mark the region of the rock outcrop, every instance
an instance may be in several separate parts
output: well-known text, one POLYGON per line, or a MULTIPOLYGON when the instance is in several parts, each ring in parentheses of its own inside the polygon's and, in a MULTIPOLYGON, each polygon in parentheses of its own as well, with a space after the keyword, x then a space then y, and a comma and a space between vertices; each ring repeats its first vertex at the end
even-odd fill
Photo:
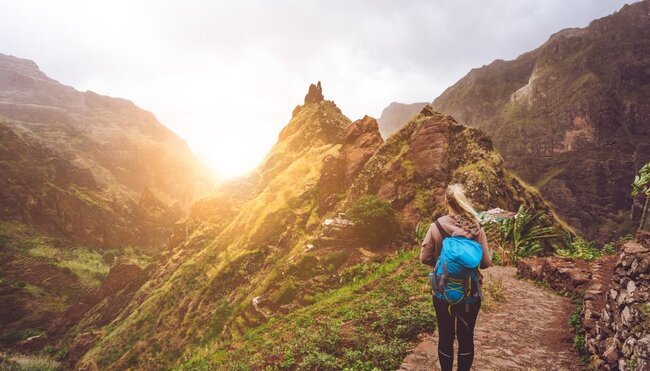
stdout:
POLYGON ((625 7, 612 15, 592 21, 587 28, 563 30, 553 35, 542 46, 511 61, 497 60, 486 66, 474 69, 433 101, 433 108, 452 115, 464 124, 481 129, 493 139, 495 146, 503 156, 508 166, 527 182, 534 184, 555 207, 561 217, 589 239, 604 243, 632 231, 629 212, 633 203, 628 191, 635 173, 650 157, 650 102, 647 98, 649 85, 648 68, 650 61, 650 1, 646 0, 625 7))
POLYGON ((129 263, 120 263, 113 266, 100 287, 88 291, 78 299, 77 303, 73 305, 55 319, 48 329, 48 336, 55 339, 62 337, 85 317, 87 318, 82 327, 84 331, 103 326, 113 320, 126 305, 134 294, 147 279, 148 273, 137 265, 129 263), (89 310, 93 312, 88 314, 89 310))
POLYGON ((366 115, 364 118, 356 121, 349 125, 344 134, 341 147, 337 156, 330 155, 325 158, 321 175, 319 191, 319 211, 321 215, 328 211, 332 211, 338 200, 337 194, 341 193, 350 186, 363 167, 381 145, 383 140, 379 132, 376 120, 366 115))
POLYGON ((450 181, 464 183, 468 193, 479 208, 486 210, 494 207, 498 207, 509 210, 515 209, 521 204, 533 205, 540 210, 550 211, 538 194, 531 192, 505 169, 502 158, 493 150, 490 139, 477 130, 460 125, 453 117, 436 112, 431 106, 427 106, 407 124, 383 143, 369 160, 351 185, 343 205, 344 209, 358 198, 365 194, 374 194, 386 201, 398 212, 403 223, 412 228, 421 220, 426 220, 444 213, 444 189, 450 181))
POLYGON ((318 103, 324 100, 324 96, 322 92, 322 88, 320 80, 316 85, 312 84, 309 87, 309 89, 307 95, 306 95, 304 100, 304 104, 318 103))
POLYGON ((100 287, 90 291, 79 298, 78 302, 70 307, 55 319, 48 330, 47 335, 51 340, 60 340, 59 347, 72 350, 65 355, 63 360, 69 367, 73 367, 86 350, 90 348, 95 342, 98 335, 93 332, 100 329, 121 315, 126 317, 126 313, 122 313, 130 302, 134 294, 146 281, 150 272, 141 268, 137 265, 129 263, 118 263, 112 268, 100 287))

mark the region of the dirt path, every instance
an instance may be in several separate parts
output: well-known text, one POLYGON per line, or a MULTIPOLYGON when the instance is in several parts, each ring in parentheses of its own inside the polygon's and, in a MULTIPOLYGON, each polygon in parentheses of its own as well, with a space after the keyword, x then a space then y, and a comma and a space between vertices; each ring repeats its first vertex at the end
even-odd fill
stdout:
MULTIPOLYGON (((475 332, 475 356, 473 370, 583 370, 579 359, 571 344, 571 331, 568 324, 568 319, 573 309, 570 299, 566 298, 526 281, 517 280, 514 276, 516 268, 492 267, 483 272, 487 275, 491 275, 496 279, 502 280, 506 298, 489 312, 480 311, 475 332)), ((426 334, 421 342, 404 360, 400 370, 407 371, 440 370, 437 355, 437 334, 426 334)), ((454 360, 454 370, 457 365, 454 360)))

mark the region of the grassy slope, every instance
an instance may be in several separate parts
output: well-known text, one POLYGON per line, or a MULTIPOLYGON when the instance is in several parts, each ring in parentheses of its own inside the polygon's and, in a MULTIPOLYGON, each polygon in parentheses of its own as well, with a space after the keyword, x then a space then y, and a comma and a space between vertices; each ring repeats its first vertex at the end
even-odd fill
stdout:
MULTIPOLYGON (((432 306, 428 282, 428 273, 430 269, 417 261, 417 250, 403 251, 382 263, 362 264, 347 269, 358 274, 357 279, 349 282, 340 288, 320 295, 315 303, 284 316, 278 317, 262 325, 248 330, 240 340, 220 348, 209 346, 199 350, 175 368, 181 370, 277 370, 288 369, 311 370, 356 370, 397 369, 410 348, 417 340, 417 335, 435 330, 435 312, 432 306)), ((483 287, 484 297, 483 310, 492 311, 499 300, 503 300, 503 287, 500 281, 487 277, 483 287)))
POLYGON ((270 321, 258 327, 248 330, 240 341, 234 343, 227 349, 204 348, 182 364, 179 369, 226 369, 230 370, 275 369, 343 369, 368 370, 378 367, 382 369, 395 369, 419 333, 433 330, 436 316, 431 305, 427 282, 428 269, 417 261, 414 250, 402 253, 384 263, 364 264, 351 268, 364 271, 363 277, 340 288, 319 296, 316 303, 270 321))

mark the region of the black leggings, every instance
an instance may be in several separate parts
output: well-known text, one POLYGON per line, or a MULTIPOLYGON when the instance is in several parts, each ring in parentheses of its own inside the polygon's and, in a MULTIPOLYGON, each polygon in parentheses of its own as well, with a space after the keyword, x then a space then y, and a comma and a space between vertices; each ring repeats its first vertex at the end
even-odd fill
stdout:
POLYGON ((444 300, 434 298, 434 306, 436 313, 439 333, 438 350, 438 356, 442 371, 451 371, 453 364, 453 347, 455 335, 457 334, 459 346, 458 353, 458 370, 463 371, 470 370, 473 361, 474 353, 474 347, 473 334, 476 321, 481 304, 480 300, 473 304, 467 306, 463 303, 452 305, 451 310, 452 316, 449 312, 449 303, 444 300))

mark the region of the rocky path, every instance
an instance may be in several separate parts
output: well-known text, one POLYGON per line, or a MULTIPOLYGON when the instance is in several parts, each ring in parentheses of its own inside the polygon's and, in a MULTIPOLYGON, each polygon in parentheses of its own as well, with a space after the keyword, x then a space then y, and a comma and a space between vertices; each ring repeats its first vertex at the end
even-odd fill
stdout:
MULTIPOLYGON (((514 277, 516 268, 492 267, 483 272, 503 281, 505 299, 499 303, 490 312, 480 311, 475 332, 475 356, 473 370, 583 370, 581 363, 571 344, 571 331, 568 324, 568 319, 573 309, 570 299, 558 295, 527 281, 518 280, 514 277)), ((423 340, 404 360, 400 370, 407 371, 440 370, 437 355, 437 333, 424 335, 423 340)))

